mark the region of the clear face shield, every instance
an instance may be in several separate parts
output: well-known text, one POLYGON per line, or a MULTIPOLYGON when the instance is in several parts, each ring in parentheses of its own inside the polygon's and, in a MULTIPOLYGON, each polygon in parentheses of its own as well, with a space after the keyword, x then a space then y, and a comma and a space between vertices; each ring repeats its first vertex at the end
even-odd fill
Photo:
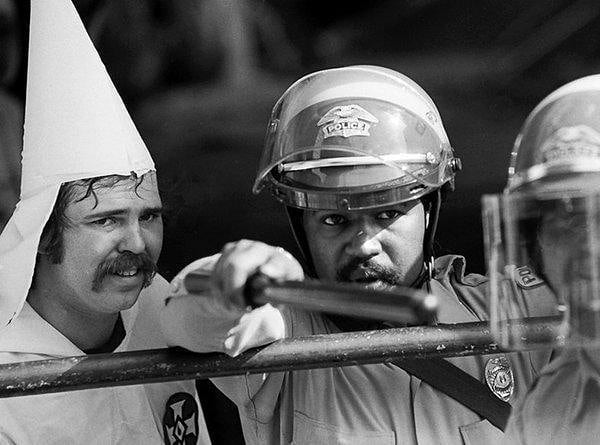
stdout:
POLYGON ((511 157, 507 187, 502 195, 484 197, 482 202, 486 258, 490 280, 492 332, 502 347, 520 349, 532 344, 531 338, 518 329, 512 329, 510 320, 532 317, 552 316, 559 327, 558 334, 533 335, 538 343, 550 346, 600 345, 600 76, 595 75, 576 80, 552 92, 528 116, 516 140, 511 157))
POLYGON ((452 179, 457 164, 435 107, 429 98, 423 98, 424 92, 412 81, 392 75, 392 71, 374 69, 367 67, 352 67, 316 73, 300 80, 283 95, 273 111, 254 189, 255 194, 266 186, 283 204, 304 209, 361 210, 379 207, 421 197, 452 179))
POLYGON ((502 347, 517 349, 524 348, 532 343, 519 331, 511 330, 509 321, 530 316, 534 307, 536 316, 552 316, 557 318, 559 323, 559 334, 550 346, 600 345, 600 192, 598 187, 586 187, 572 192, 557 191, 506 193, 502 195, 489 195, 483 197, 483 216, 486 259, 490 281, 491 313, 491 326, 493 334, 502 347), (535 299, 539 292, 544 293, 543 301, 551 303, 542 306, 535 299))

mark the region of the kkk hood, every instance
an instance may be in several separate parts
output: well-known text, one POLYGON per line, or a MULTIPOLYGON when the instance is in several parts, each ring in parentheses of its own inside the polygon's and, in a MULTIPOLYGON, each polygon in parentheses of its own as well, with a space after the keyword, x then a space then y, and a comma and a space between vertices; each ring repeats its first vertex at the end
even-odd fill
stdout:
POLYGON ((30 33, 20 199, 11 218, 0 235, 0 330, 17 316, 25 302, 32 280, 40 236, 55 203, 61 184, 71 181, 108 175, 141 175, 155 169, 153 161, 126 109, 70 0, 31 0, 30 33))

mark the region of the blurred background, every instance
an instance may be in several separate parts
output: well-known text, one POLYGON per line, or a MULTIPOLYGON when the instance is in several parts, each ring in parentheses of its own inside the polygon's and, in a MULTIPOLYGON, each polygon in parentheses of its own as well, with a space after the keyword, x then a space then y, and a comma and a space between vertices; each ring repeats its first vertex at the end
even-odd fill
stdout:
MULTIPOLYGON (((430 94, 437 105, 455 151, 463 162, 463 171, 457 175, 456 190, 443 206, 438 233, 437 254, 456 253, 467 256, 468 271, 484 273, 480 202, 481 194, 499 192, 505 183, 510 151, 523 120, 539 100, 562 84, 585 75, 600 72, 600 3, 596 0, 382 0, 378 1, 328 0, 74 0, 76 6, 113 79, 156 162, 166 207, 165 243, 159 269, 168 278, 193 259, 216 252, 226 242, 241 238, 255 238, 296 251, 282 209, 268 195, 252 196, 251 188, 271 107, 290 84, 303 75, 319 69, 352 64, 375 64, 395 69, 414 79, 430 94)), ((29 4, 28 0, 0 0, 0 229, 10 215, 18 198, 23 111, 25 98, 29 4)), ((235 409, 207 382, 199 382, 203 406, 214 444, 243 443, 235 409)))

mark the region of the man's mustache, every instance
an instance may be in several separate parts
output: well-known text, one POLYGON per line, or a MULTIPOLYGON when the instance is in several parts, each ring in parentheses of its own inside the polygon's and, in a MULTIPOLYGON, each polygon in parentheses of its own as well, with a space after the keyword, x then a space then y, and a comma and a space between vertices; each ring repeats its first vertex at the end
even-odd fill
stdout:
POLYGON ((403 278, 401 274, 396 270, 394 268, 383 266, 373 261, 355 257, 351 259, 344 265, 336 271, 337 280, 341 282, 349 282, 353 281, 352 276, 353 273, 360 270, 361 281, 374 281, 376 280, 394 286, 401 285, 403 278))
POLYGON ((131 252, 125 252, 114 258, 105 260, 97 267, 94 278, 92 288, 95 292, 99 290, 105 278, 110 275, 120 273, 134 269, 143 274, 142 288, 149 286, 157 271, 157 265, 147 253, 136 254, 131 252))

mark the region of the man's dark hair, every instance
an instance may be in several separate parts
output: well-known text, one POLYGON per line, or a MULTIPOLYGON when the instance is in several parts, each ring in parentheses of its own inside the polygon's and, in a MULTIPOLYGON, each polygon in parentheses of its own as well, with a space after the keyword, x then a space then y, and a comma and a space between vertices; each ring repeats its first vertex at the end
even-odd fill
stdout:
POLYGON ((56 202, 42 233, 39 246, 39 254, 47 255, 50 262, 57 264, 61 263, 64 255, 63 234, 70 222, 66 215, 66 209, 70 203, 82 201, 91 195, 95 199, 95 208, 99 202, 95 191, 99 188, 111 188, 121 181, 130 180, 135 181, 135 193, 143 181, 143 176, 138 177, 133 171, 130 176, 116 175, 112 175, 83 179, 69 182, 62 184, 59 190, 56 202), (75 200, 76 190, 81 188, 85 189, 85 193, 75 200))

